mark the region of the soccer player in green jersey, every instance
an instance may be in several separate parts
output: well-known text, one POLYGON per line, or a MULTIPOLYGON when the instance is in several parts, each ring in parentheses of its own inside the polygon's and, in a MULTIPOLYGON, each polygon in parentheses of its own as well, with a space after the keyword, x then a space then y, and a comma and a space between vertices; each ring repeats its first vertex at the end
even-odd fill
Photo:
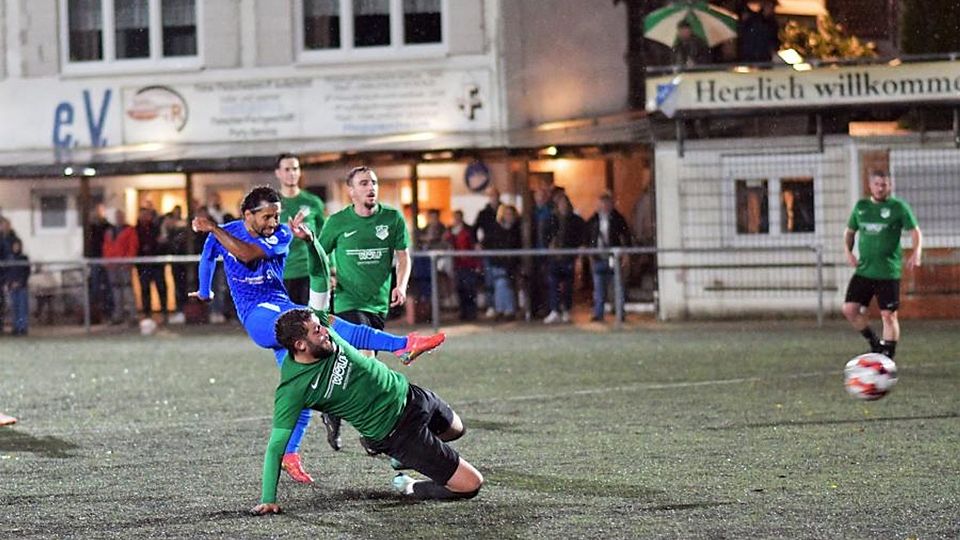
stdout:
POLYGON ((883 354, 893 360, 900 332, 897 311, 899 304, 899 288, 902 269, 901 231, 906 230, 911 232, 913 251, 907 261, 907 266, 913 268, 921 266, 922 246, 922 234, 912 210, 906 202, 891 195, 891 183, 886 171, 872 170, 869 176, 870 197, 859 200, 855 205, 849 219, 844 238, 845 253, 850 265, 856 268, 847 290, 842 310, 845 317, 870 343, 871 351, 883 354), (876 295, 882 318, 882 339, 878 339, 869 324, 866 308, 876 295), (859 235, 859 258, 853 253, 854 241, 859 235))
MULTIPOLYGON (((281 207, 280 222, 285 223, 299 213, 304 213, 303 224, 315 235, 319 234, 324 222, 324 202, 319 197, 301 188, 300 184, 302 176, 299 157, 289 153, 283 153, 278 156, 275 163, 275 175, 280 185, 281 207)), ((287 292, 293 302, 304 305, 308 304, 310 287, 307 265, 307 245, 304 241, 294 240, 289 246, 283 278, 287 292)))
MULTIPOLYGON (((392 370, 375 358, 364 355, 344 340, 329 326, 327 314, 316 306, 311 309, 288 310, 276 322, 276 338, 287 350, 275 396, 273 427, 264 458, 261 502, 251 510, 253 514, 261 515, 281 512, 276 495, 282 455, 301 411, 305 408, 331 412, 351 423, 363 435, 366 447, 390 456, 407 467, 418 471, 431 479, 416 481, 402 473, 393 479, 394 488, 403 495, 413 498, 446 500, 473 498, 484 483, 482 474, 446 443, 463 436, 465 429, 461 419, 445 402, 429 390, 410 384, 404 375, 392 370)), ((321 291, 325 286, 325 254, 317 242, 309 252, 311 287, 321 291)))
MULTIPOLYGON (((334 277, 333 313, 343 320, 383 330, 389 308, 404 304, 411 271, 409 247, 410 240, 402 212, 378 201, 378 179, 376 173, 367 166, 353 168, 346 176, 346 185, 352 204, 330 216, 322 228, 319 239, 322 249, 332 257, 331 273, 334 277), (396 258, 396 286, 390 288, 396 258)), ((323 414, 328 443, 335 450, 340 450, 342 446, 339 435, 339 418, 330 414, 323 414)))

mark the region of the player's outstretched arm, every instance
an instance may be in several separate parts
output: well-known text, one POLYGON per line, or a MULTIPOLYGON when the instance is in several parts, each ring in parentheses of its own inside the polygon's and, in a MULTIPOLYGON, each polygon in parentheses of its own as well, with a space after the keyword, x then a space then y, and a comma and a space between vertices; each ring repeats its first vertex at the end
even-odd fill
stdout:
POLYGON ((276 502, 277 496, 277 486, 280 474, 282 457, 288 441, 292 433, 292 429, 273 428, 265 454, 262 475, 262 482, 261 503, 250 511, 257 515, 263 515, 269 513, 279 513, 280 509, 276 502))
POLYGON ((203 217, 195 217, 192 222, 192 227, 195 232, 209 232, 225 249, 239 260, 245 263, 264 258, 267 256, 265 251, 258 245, 240 240, 215 223, 208 219, 203 217))
POLYGON ((216 241, 214 237, 208 236, 205 241, 199 260, 198 267, 198 291, 189 293, 188 296, 193 297, 205 302, 212 300, 213 297, 212 286, 216 264, 216 256, 215 247, 216 241))

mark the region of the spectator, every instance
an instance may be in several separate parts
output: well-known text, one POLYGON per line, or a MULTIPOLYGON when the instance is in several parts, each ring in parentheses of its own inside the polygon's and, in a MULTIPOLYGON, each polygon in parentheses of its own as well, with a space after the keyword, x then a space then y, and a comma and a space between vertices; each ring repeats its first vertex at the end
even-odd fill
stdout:
MULTIPOLYGON (((188 255, 188 238, 189 230, 183 216, 181 207, 177 204, 170 213, 164 215, 161 225, 160 239, 161 253, 172 255, 188 255)), ((173 279, 175 306, 175 313, 171 318, 171 322, 181 324, 185 321, 183 310, 190 288, 187 282, 187 275, 191 264, 179 262, 170 264, 173 279)))
MULTIPOLYGON (((620 247, 629 246, 632 242, 629 227, 624 217, 614 208, 613 199, 609 193, 605 193, 600 196, 597 212, 587 221, 587 246, 595 248, 620 247)), ((593 321, 603 321, 607 290, 614 273, 614 264, 620 264, 620 260, 612 256, 603 255, 593 257, 591 261, 591 267, 593 279, 593 321)), ((619 306, 621 314, 623 306, 622 302, 619 306)))
POLYGON ((10 295, 13 311, 13 327, 12 336, 26 336, 28 331, 29 312, 28 308, 29 304, 28 281, 30 274, 29 258, 22 252, 22 243, 18 238, 10 243, 10 256, 8 261, 22 264, 6 268, 6 288, 10 295))
MULTIPOLYGON (((12 252, 12 245, 14 241, 19 241, 19 238, 13 230, 11 226, 10 222, 7 218, 0 216, 0 263, 10 260, 12 252)), ((5 280, 7 273, 10 269, 8 267, 0 266, 0 335, 3 332, 6 309, 6 293, 5 280)))
MULTIPOLYGON (((555 255, 550 258, 548 276, 549 313, 544 320, 545 325, 559 322, 569 322, 573 299, 574 272, 576 256, 570 255, 555 255)), ((584 222, 573 210, 572 204, 565 193, 560 192, 554 198, 556 210, 552 217, 548 231, 549 247, 553 249, 566 249, 579 247, 583 244, 584 222)))
MULTIPOLYGON (((501 206, 499 189, 492 186, 487 189, 488 203, 478 214, 475 223, 475 230, 478 246, 482 249, 489 249, 487 238, 492 232, 498 228, 497 219, 499 207, 501 206)), ((483 261, 484 283, 488 308, 487 317, 494 317, 495 311, 493 306, 494 290, 490 257, 484 257, 483 261)))
POLYGON ((679 22, 677 26, 677 38, 673 47, 674 59, 674 64, 678 66, 686 68, 710 62, 710 50, 707 44, 700 37, 693 33, 692 27, 688 21, 684 19, 679 22))
MULTIPOLYGON (((136 310, 132 287, 131 266, 127 263, 111 263, 106 266, 108 275, 112 288, 114 310, 112 314, 111 324, 117 324, 130 323, 136 319, 136 310)), ((126 222, 126 213, 119 209, 115 211, 114 225, 105 232, 102 250, 104 258, 110 259, 123 258, 133 258, 137 256, 139 249, 139 242, 137 231, 126 222)))
POLYGON ((226 213, 222 207, 221 196, 216 192, 211 192, 208 197, 208 201, 206 207, 206 211, 211 220, 221 225, 227 221, 233 221, 226 219, 226 213))
MULTIPOLYGON (((493 300, 494 316, 499 320, 512 320, 516 315, 516 302, 514 284, 519 259, 514 256, 504 256, 502 257, 490 257, 490 274, 494 288, 493 300)), ((485 248, 494 250, 517 249, 521 248, 521 233, 518 214, 516 208, 511 205, 501 204, 498 209, 496 225, 491 228, 485 242, 485 248)))
MULTIPOLYGON (((138 263, 137 268, 139 279, 142 309, 145 318, 152 318, 151 284, 155 285, 158 295, 160 308, 162 313, 164 323, 168 322, 167 299, 167 290, 163 263, 138 263)), ((160 227, 154 218, 154 213, 147 207, 140 207, 136 228, 138 243, 138 257, 154 257, 161 254, 160 245, 160 227)))
MULTIPOLYGON (((89 268, 89 277, 88 286, 92 320, 96 322, 105 321, 112 317, 112 313, 114 309, 109 277, 105 267, 101 264, 91 264, 89 268)), ((100 203, 92 211, 84 233, 83 257, 98 259, 103 257, 104 232, 111 226, 106 217, 106 210, 104 204, 100 203)))
MULTIPOLYGON (((534 203, 533 214, 533 248, 545 251, 549 247, 548 230, 554 211, 554 206, 551 199, 552 186, 543 186, 533 192, 534 203)), ((531 291, 531 310, 533 317, 540 319, 546 315, 548 311, 547 278, 549 262, 546 256, 538 256, 533 258, 533 269, 531 277, 532 282, 531 291)))
MULTIPOLYGON (((477 317, 477 310, 476 297, 480 271, 482 267, 480 260, 475 257, 457 256, 453 261, 458 299, 459 317, 461 321, 474 321, 477 317)), ((447 241, 455 251, 473 251, 476 245, 474 233, 471 227, 464 222, 462 210, 455 210, 453 214, 453 223, 447 233, 447 241)))
POLYGON ((738 60, 747 63, 767 63, 772 61, 780 46, 779 35, 779 28, 775 13, 776 2, 773 0, 749 1, 744 4, 739 13, 738 30, 738 60))

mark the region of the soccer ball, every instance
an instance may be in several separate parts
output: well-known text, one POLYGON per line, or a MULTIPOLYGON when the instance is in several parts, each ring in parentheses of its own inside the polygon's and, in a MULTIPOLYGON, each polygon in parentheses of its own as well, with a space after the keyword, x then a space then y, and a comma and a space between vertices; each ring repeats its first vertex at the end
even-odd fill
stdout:
POLYGON ((844 372, 846 390, 855 398, 868 401, 877 400, 885 396, 897 382, 897 367, 893 360, 884 355, 877 353, 867 353, 854 358, 847 363, 844 372))
POLYGON ((143 318, 139 323, 139 327, 141 335, 147 336, 151 335, 155 333, 157 329, 157 323, 153 319, 149 318, 143 318))

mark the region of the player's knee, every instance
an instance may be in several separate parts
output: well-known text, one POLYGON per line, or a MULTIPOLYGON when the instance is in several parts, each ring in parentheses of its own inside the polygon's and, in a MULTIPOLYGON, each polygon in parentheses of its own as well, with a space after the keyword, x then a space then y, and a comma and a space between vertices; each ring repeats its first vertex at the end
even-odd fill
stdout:
POLYGON ((842 313, 849 319, 854 318, 858 316, 860 312, 860 308, 859 304, 853 303, 844 303, 842 307, 842 313))
POLYGON ((462 425, 457 429, 454 427, 449 428, 449 429, 438 437, 445 442, 450 442, 455 441, 462 437, 466 433, 466 428, 462 425))
POLYGON ((881 318, 883 321, 888 323, 897 321, 897 311, 882 310, 881 313, 881 318))

